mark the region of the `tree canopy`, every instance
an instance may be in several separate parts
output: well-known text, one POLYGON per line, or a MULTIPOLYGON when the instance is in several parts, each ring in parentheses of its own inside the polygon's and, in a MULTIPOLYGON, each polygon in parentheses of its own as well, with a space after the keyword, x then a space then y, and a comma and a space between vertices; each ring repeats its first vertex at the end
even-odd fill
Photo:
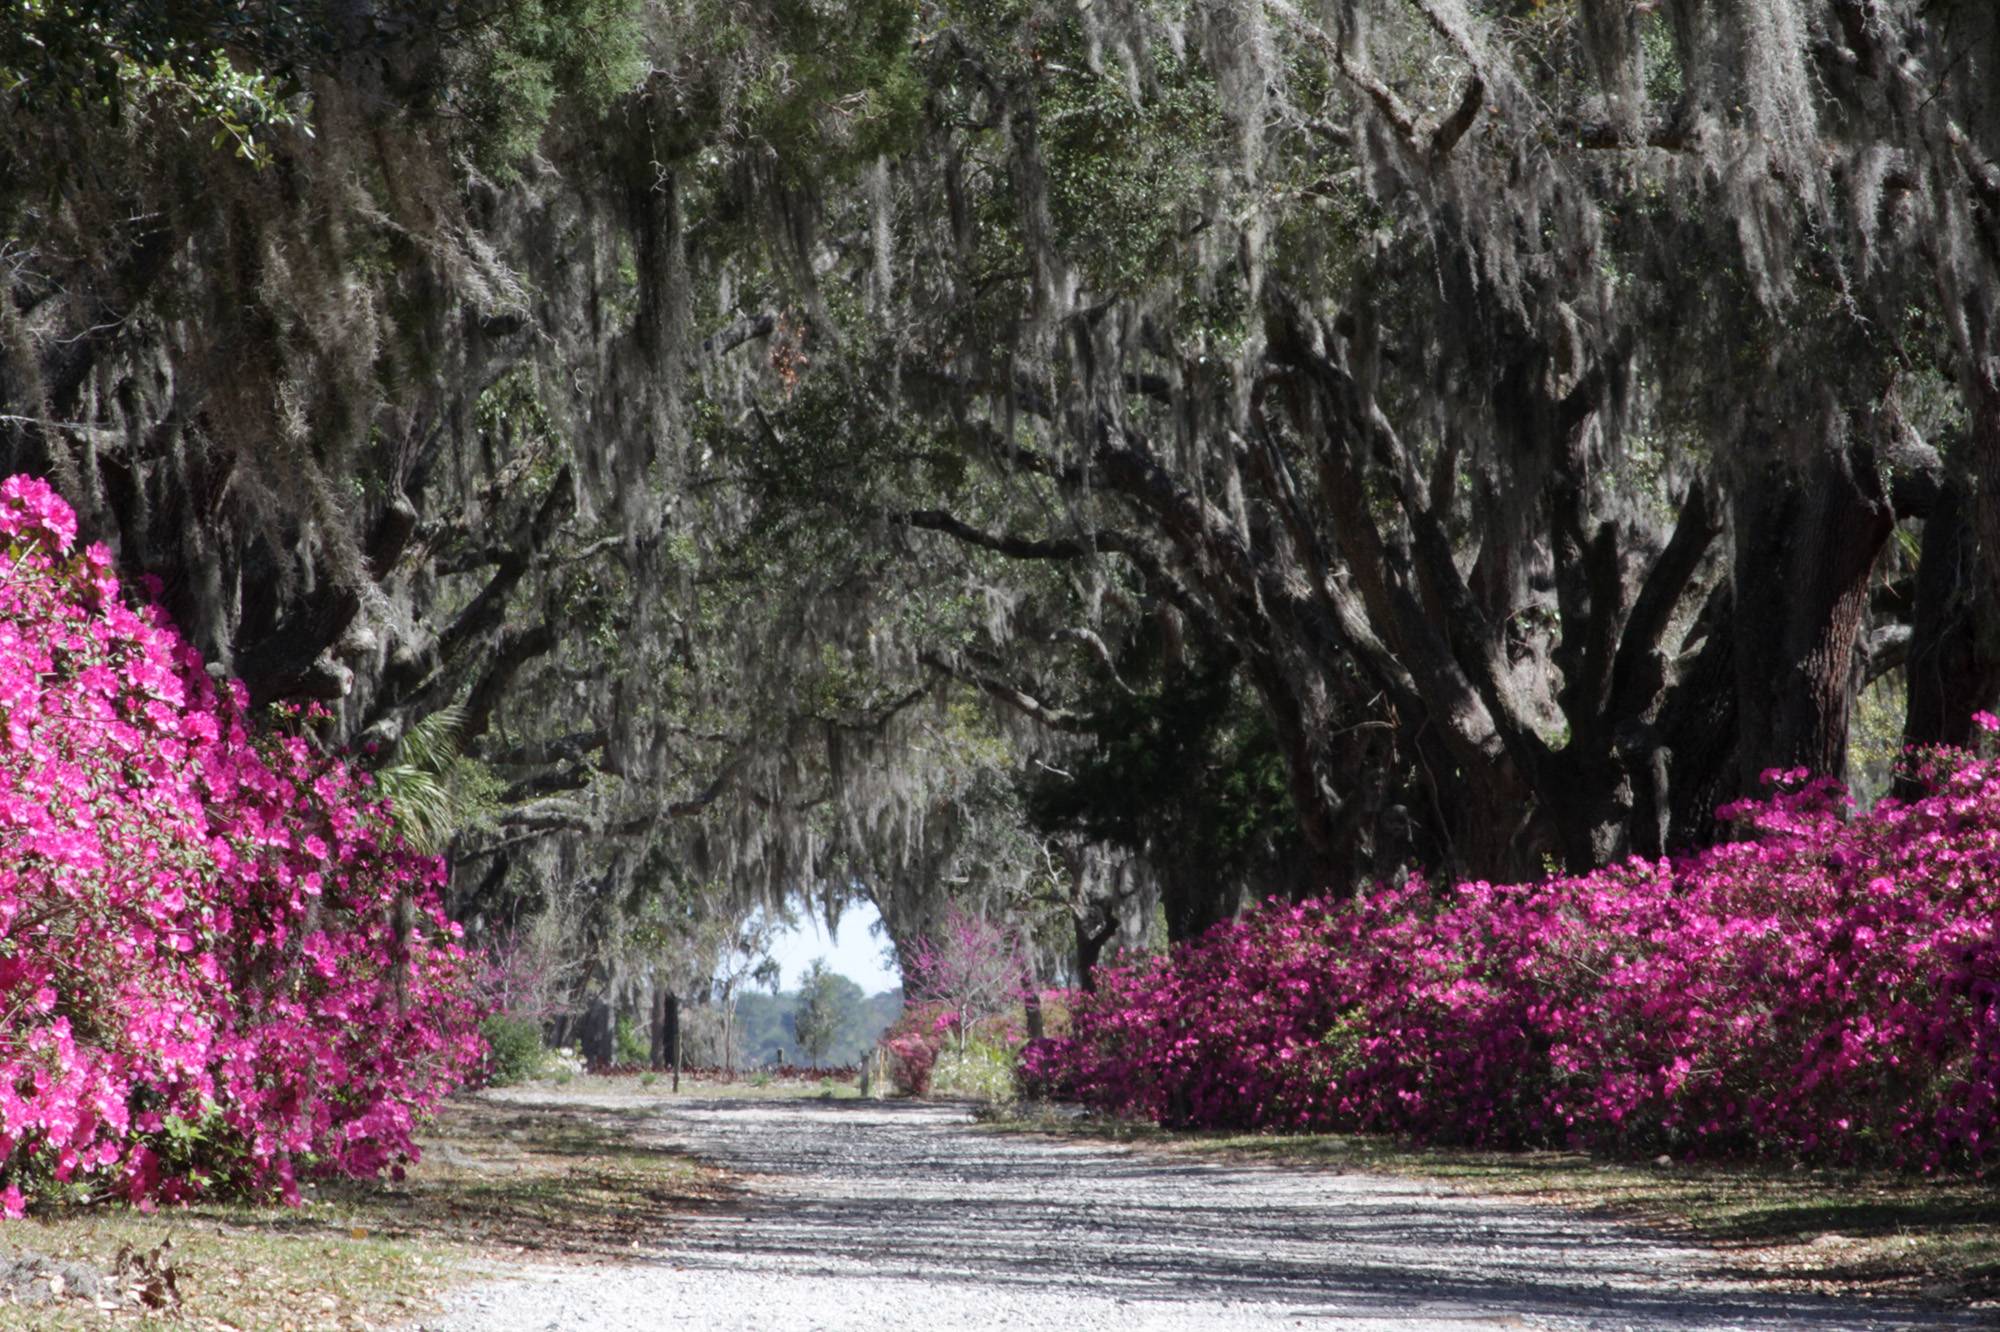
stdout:
POLYGON ((698 977, 752 904, 874 899, 899 948, 934 933, 955 901, 1021 918, 1047 972, 1083 973, 1112 940, 1192 935, 1256 896, 1350 891, 1415 868, 1502 880, 1703 846, 1769 767, 1851 776, 1857 698, 1900 713, 1893 742, 1961 745, 2000 691, 2000 20, 1975 0, 1098 0, 744 5, 722 0, 385 0, 114 5, 33 0, 0 40, 0 452, 56 485, 131 574, 152 573, 188 639, 261 702, 323 700, 338 732, 428 805, 454 866, 449 903, 478 939, 553 912, 602 992, 675 958, 698 977))

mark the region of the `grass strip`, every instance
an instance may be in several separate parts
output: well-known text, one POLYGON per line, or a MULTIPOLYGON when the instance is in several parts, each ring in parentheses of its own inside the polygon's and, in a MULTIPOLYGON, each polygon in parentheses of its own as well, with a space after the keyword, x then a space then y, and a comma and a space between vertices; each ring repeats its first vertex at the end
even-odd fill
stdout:
POLYGON ((421 1139, 425 1159, 395 1182, 322 1182, 302 1208, 205 1203, 145 1215, 123 1207, 49 1209, 0 1228, 0 1332, 134 1327, 217 1332, 355 1332, 409 1321, 435 1307, 439 1293, 512 1263, 617 1261, 659 1241, 682 1215, 725 1203, 734 1191, 721 1173, 643 1139, 644 1108, 576 1107, 551 1098, 469 1096, 450 1101, 421 1139))

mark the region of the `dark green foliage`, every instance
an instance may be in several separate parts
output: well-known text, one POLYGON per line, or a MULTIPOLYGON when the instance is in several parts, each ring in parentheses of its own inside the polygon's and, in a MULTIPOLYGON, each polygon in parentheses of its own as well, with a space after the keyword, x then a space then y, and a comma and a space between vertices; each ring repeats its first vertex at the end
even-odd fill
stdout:
POLYGON ((813 962, 802 976, 790 1020, 793 1037, 799 1050, 815 1065, 820 1063, 843 1027, 849 1024, 858 1010, 863 998, 860 988, 851 981, 828 970, 823 960, 813 962))
POLYGON ((1033 784, 1029 806, 1038 823, 1051 830, 1072 825, 1094 837, 1144 846, 1167 825, 1178 829, 1172 843, 1226 873, 1251 865, 1274 837, 1282 841, 1291 825, 1281 768, 1268 731, 1252 708, 1247 708, 1230 670, 1168 682, 1147 694, 1111 696, 1089 724, 1099 743, 1063 781, 1039 780, 1033 784))
POLYGON ((1234 149, 1233 137, 1208 71, 1157 47, 1146 52, 1155 63, 1139 75, 1147 94, 1136 101, 1114 76, 1076 68, 1052 76, 1038 103, 1041 142, 1049 161, 1049 203, 1062 248, 1078 266, 1092 292, 1135 294, 1158 285, 1163 274, 1180 273, 1179 254, 1185 235, 1211 214, 1228 187, 1227 159, 1234 149))
POLYGON ((623 1066, 644 1066, 649 1063, 651 1054, 648 1033, 642 1024, 627 1017, 619 1017, 614 1028, 613 1063, 623 1066))
POLYGON ((1243 899, 1313 887, 1296 881, 1290 868, 1300 860, 1296 814, 1286 789, 1284 768, 1267 725, 1229 666, 1210 663, 1200 670, 1175 673, 1141 694, 1104 691, 1091 715, 1090 730, 1097 744, 1075 757, 1061 775, 1042 771, 1028 783, 1027 810, 1035 825, 1048 834, 1071 833, 1124 847, 1152 863, 1161 879, 1170 938, 1189 938, 1233 913, 1243 899))
POLYGON ((213 82, 236 59, 246 60, 250 68, 293 77, 328 61, 337 45, 320 0, 12 0, 0 29, 0 91, 22 110, 36 112, 62 107, 116 117, 132 94, 134 80, 149 72, 158 78, 196 87, 213 82))
POLYGON ((896 0, 865 0, 835 4, 820 0, 781 0, 767 7, 721 6, 747 48, 762 53, 758 65, 742 71, 740 133, 797 183, 818 182, 822 173, 903 146, 914 129, 924 89, 911 64, 914 8, 896 0))
MULTIPOLYGON (((136 3, 108 0, 15 0, 0 27, 0 115, 18 118, 30 136, 39 119, 62 131, 73 147, 95 133, 144 123, 261 166, 270 163, 272 135, 302 126, 309 113, 308 76, 336 60, 338 41, 316 0, 226 0, 222 3, 164 0, 136 3)), ((81 163, 54 153, 28 177, 10 183, 17 189, 56 185, 81 163)), ((12 212, 12 190, 0 187, 0 219, 12 212)), ((0 136, 0 164, 11 155, 4 136, 0 136)))
POLYGON ((230 139, 243 156, 261 152, 257 140, 269 124, 297 124, 297 109, 285 104, 315 75, 352 78, 364 66, 382 69, 405 109, 421 122, 435 122, 484 169, 504 178, 533 150, 558 105, 574 116, 593 120, 636 86, 644 69, 644 37, 639 0, 395 0, 354 11, 335 11, 319 0, 144 0, 21 0, 19 19, 0 26, 0 92, 30 114, 69 110, 112 122, 134 109, 179 113, 211 127, 218 147, 230 139))
POLYGON ((457 7, 456 24, 445 28, 431 91, 434 114, 440 116, 483 169, 510 178, 523 158, 535 149, 556 108, 590 124, 637 86, 645 69, 642 6, 639 0, 478 0, 457 7))
POLYGON ((539 1022, 500 1013, 482 1019, 480 1030, 489 1048, 484 1074, 486 1084, 494 1086, 512 1085, 538 1076, 544 1067, 546 1056, 539 1022))

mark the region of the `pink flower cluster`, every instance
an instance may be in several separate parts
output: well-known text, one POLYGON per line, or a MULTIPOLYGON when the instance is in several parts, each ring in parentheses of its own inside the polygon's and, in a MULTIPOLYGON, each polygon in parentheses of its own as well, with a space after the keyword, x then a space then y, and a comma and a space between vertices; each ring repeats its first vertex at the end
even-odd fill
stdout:
POLYGON ((438 904, 442 864, 405 851, 361 776, 296 733, 250 725, 240 684, 219 688, 156 608, 128 609, 102 545, 73 554, 74 514, 43 482, 17 475, 0 484, 0 1059, 0 1210, 18 1216, 27 1198, 122 1196, 146 1206, 216 1188, 296 1195, 301 1171, 372 1173, 414 1156, 413 1125, 481 1056, 468 995, 470 966, 438 904))
POLYGON ((954 906, 947 909, 938 933, 917 939, 906 962, 907 989, 912 999, 940 1010, 950 1033, 962 1044, 971 1028, 1021 1002, 1030 970, 1019 938, 999 923, 954 906))
POLYGON ((941 1052, 955 1014, 934 1006, 905 1008, 900 1018, 880 1037, 879 1045, 888 1055, 888 1074, 894 1086, 908 1095, 923 1096, 929 1093, 936 1060, 941 1052))
POLYGON ((1960 753, 1925 757, 1930 795, 1852 814, 1836 784, 1773 772, 1774 796, 1726 808, 1744 837, 1677 861, 1641 862, 1514 887, 1470 882, 1441 895, 1418 880, 1346 903, 1267 904, 1164 957, 1099 970, 1096 994, 1076 996, 1071 1035, 1031 1044, 1022 1058, 1026 1086, 1176 1125, 1278 1130, 1384 1130, 1442 1142, 1896 1163, 1925 1169, 1981 1163, 2000 1134, 2000 763, 1960 753))

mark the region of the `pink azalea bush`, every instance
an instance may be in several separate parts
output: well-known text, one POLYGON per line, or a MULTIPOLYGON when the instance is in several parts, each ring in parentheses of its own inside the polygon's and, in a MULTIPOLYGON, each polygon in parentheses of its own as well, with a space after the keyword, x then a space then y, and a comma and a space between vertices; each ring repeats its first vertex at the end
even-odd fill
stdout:
POLYGON ((907 1006, 897 1020, 883 1034, 878 1043, 887 1056, 887 1071, 892 1085, 900 1092, 916 1097, 929 1094, 936 1063, 958 1015, 937 1004, 907 1006))
POLYGON ((1030 1088, 1177 1125, 1266 1130, 1385 1130, 1441 1142, 1890 1162, 1929 1169, 1982 1162, 2000 1130, 2000 764, 1963 754, 1930 757, 1930 795, 1852 815, 1836 785, 1775 772, 1776 795, 1727 808, 1744 837, 1677 861, 1640 862, 1524 885, 1462 884, 1441 896, 1419 880, 1347 903, 1267 904, 1160 958, 1100 969, 1096 994, 1076 996, 1071 1033, 1025 1051, 1022 1077, 1030 1088))
POLYGON ((240 683, 218 686, 155 607, 128 608, 102 545, 74 552, 75 516, 43 482, 17 475, 0 484, 0 1039, 0 1208, 17 1216, 30 1196, 121 1196, 142 1204, 185 1199, 209 1187, 275 1193, 294 1200, 302 1171, 371 1174, 414 1156, 413 1124, 477 1062, 480 1052, 468 996, 469 964, 438 904, 443 865, 405 850, 363 776, 298 734, 252 727, 240 683))

